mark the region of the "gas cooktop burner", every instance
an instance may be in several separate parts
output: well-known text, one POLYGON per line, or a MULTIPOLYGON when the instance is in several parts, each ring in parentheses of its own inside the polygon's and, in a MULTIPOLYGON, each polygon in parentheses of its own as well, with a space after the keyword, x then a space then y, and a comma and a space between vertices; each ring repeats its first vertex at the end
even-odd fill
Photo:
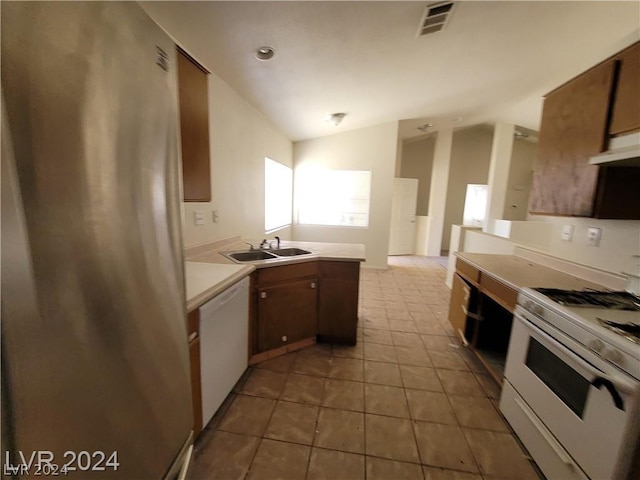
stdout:
POLYGON ((533 288, 537 291, 548 297, 552 300, 562 305, 572 307, 583 307, 600 308, 633 311, 640 311, 640 299, 627 292, 606 292, 585 290, 583 291, 555 289, 546 288, 533 288))
POLYGON ((606 328, 626 337, 636 343, 640 344, 640 324, 632 323, 621 323, 608 320, 597 317, 599 323, 606 328))

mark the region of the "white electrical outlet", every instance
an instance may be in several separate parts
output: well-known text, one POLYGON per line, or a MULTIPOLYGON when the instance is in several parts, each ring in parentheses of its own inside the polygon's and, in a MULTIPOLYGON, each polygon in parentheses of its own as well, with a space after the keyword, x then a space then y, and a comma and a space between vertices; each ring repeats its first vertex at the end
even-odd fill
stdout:
POLYGON ((574 229, 574 225, 566 224, 568 225, 564 225, 562 231, 561 235, 561 239, 565 241, 572 241, 573 237, 574 229))
POLYGON ((199 226, 197 225, 202 225, 205 223, 204 212, 205 211, 194 211, 193 213, 194 225, 199 226))
POLYGON ((602 234, 602 230, 601 228, 597 228, 591 227, 592 228, 588 228, 587 235, 587 241, 589 246, 599 247, 600 243, 602 234))

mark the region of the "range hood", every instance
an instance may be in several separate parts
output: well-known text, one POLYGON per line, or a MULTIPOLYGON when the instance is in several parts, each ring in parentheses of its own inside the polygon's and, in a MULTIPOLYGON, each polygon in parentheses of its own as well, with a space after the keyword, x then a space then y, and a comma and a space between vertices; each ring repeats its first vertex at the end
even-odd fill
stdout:
POLYGON ((640 167, 640 132, 636 132, 628 135, 612 138, 609 143, 609 150, 592 157, 588 163, 598 165, 616 167, 614 166, 627 167, 631 166, 636 167, 640 167))

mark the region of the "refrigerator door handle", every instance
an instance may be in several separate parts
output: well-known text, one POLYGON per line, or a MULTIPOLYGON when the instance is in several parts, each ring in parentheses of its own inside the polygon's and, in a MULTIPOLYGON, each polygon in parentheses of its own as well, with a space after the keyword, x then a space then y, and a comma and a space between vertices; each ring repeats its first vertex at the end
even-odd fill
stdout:
POLYGON ((191 464, 191 460, 193 452, 193 445, 190 445, 187 451, 185 452, 183 464, 181 468, 178 476, 178 480, 186 480, 186 478, 189 468, 191 464))

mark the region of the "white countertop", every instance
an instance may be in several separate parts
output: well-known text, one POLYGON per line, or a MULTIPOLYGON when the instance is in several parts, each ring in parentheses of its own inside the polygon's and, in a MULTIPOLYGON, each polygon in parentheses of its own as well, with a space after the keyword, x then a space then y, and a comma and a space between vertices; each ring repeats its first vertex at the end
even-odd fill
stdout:
POLYGON ((187 311, 193 310, 206 302, 251 273, 255 269, 253 265, 249 264, 223 264, 194 262, 186 261, 185 267, 187 311))

